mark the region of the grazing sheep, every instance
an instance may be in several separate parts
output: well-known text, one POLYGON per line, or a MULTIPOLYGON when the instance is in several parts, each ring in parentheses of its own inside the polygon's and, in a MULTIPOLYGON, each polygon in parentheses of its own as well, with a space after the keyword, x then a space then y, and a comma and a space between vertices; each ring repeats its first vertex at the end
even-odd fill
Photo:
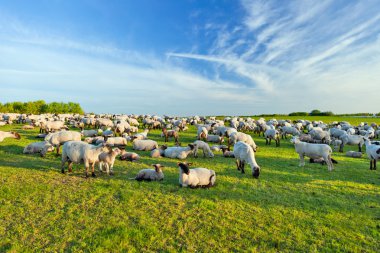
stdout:
MULTIPOLYGON (((47 141, 57 149, 57 154, 59 154, 60 146, 66 142, 69 141, 80 141, 81 139, 81 135, 79 132, 71 131, 59 131, 61 132, 51 133, 49 134, 45 137, 45 141, 47 141)), ((44 149, 41 153, 41 154, 43 157, 46 153, 44 149)))
POLYGON ((16 132, 8 132, 0 131, 0 142, 1 142, 6 138, 22 139, 21 138, 21 136, 16 132))
POLYGON ((351 151, 347 151, 349 152, 346 152, 346 156, 348 157, 357 158, 361 158, 362 156, 362 152, 351 151))
POLYGON ((42 150, 45 150, 46 152, 50 152, 54 151, 54 146, 52 146, 49 142, 45 141, 41 141, 43 142, 35 142, 30 144, 24 148, 23 153, 24 154, 28 154, 41 153, 42 150))
POLYGON ((150 151, 154 149, 158 148, 158 145, 156 141, 150 140, 143 140, 135 139, 133 142, 133 149, 135 150, 146 151, 150 151))
POLYGON ((291 140, 291 144, 292 142, 295 146, 295 149, 297 153, 298 153, 300 158, 300 162, 299 166, 303 166, 305 165, 304 158, 306 156, 310 158, 315 159, 323 158, 325 162, 326 162, 328 166, 328 170, 331 171, 333 168, 333 164, 331 158, 332 151, 331 147, 326 144, 314 144, 303 142, 300 141, 298 137, 294 136, 291 140))
POLYGON ((72 173, 72 163, 84 163, 86 171, 85 174, 88 178, 88 172, 90 165, 92 168, 92 177, 96 177, 95 172, 95 163, 99 162, 99 155, 103 152, 107 152, 110 148, 103 143, 97 146, 94 146, 85 142, 79 141, 68 141, 63 145, 62 152, 61 172, 65 174, 64 167, 65 163, 68 162, 68 171, 72 173))
POLYGON ((233 132, 235 133, 231 133, 229 140, 229 146, 236 143, 236 142, 241 141, 248 144, 248 145, 252 147, 253 151, 255 152, 257 151, 257 147, 254 141, 251 136, 251 135, 240 132, 233 132))
POLYGON ((194 144, 188 144, 188 146, 186 147, 168 147, 164 152, 164 156, 170 158, 186 159, 188 155, 194 152, 196 145, 194 144))
POLYGON ((105 170, 108 175, 113 175, 113 167, 115 160, 116 156, 120 154, 121 152, 122 151, 118 148, 114 148, 116 149, 111 149, 107 152, 104 152, 100 153, 98 157, 99 161, 99 169, 102 173, 103 172, 105 168, 105 170))
POLYGON ((238 141, 234 146, 234 150, 233 152, 235 156, 236 160, 237 169, 242 171, 240 172, 245 173, 244 169, 245 163, 249 164, 252 170, 252 173, 253 177, 258 178, 260 174, 260 168, 255 159, 255 155, 254 151, 252 147, 246 143, 241 141, 238 141))
POLYGON ((193 164, 189 163, 183 162, 185 163, 178 163, 179 169, 179 182, 180 186, 185 187, 195 188, 200 187, 205 188, 210 187, 215 185, 216 178, 216 174, 214 170, 210 170, 206 168, 199 168, 189 169, 189 166, 193 164))
POLYGON ((153 169, 143 169, 139 171, 135 178, 131 178, 139 181, 162 181, 164 178, 164 174, 162 170, 162 168, 165 166, 158 164, 153 164, 151 165, 155 168, 153 169))
POLYGON ((300 131, 297 128, 289 126, 285 126, 281 127, 281 137, 283 140, 285 136, 285 140, 288 133, 289 134, 290 134, 294 136, 298 136, 300 135, 300 131))
POLYGON ((174 139, 177 144, 178 142, 179 135, 177 131, 173 130, 168 130, 165 128, 162 129, 162 134, 165 139, 165 142, 168 142, 169 137, 175 138, 174 139))
POLYGON ((370 140, 367 138, 365 138, 366 151, 367 155, 370 160, 370 170, 376 170, 376 161, 380 160, 380 147, 377 145, 371 144, 370 140))
POLYGON ((167 146, 166 145, 162 145, 160 148, 152 150, 150 156, 153 158, 159 158, 164 156, 165 149, 167 149, 167 146))
POLYGON ((357 151, 362 152, 362 147, 364 144, 364 136, 356 135, 350 135, 346 133, 342 135, 341 135, 340 139, 342 140, 342 144, 341 144, 339 152, 343 152, 343 149, 345 145, 358 145, 359 150, 357 151))
POLYGON ((211 150, 208 144, 203 141, 198 140, 194 142, 195 146, 194 155, 194 157, 198 157, 198 151, 200 148, 203 152, 204 157, 206 157, 206 153, 209 158, 213 158, 214 156, 214 155, 211 150))
POLYGON ((131 152, 127 152, 124 150, 122 150, 120 156, 120 160, 124 160, 134 162, 134 161, 138 161, 140 158, 140 157, 137 153, 131 152))
POLYGON ((276 147, 279 147, 280 145, 280 135, 278 131, 274 129, 268 129, 264 132, 264 136, 266 140, 266 145, 270 145, 271 144, 271 140, 274 139, 276 143, 276 147))
POLYGON ((223 155, 224 157, 229 158, 235 158, 234 152, 233 151, 229 151, 231 150, 227 147, 223 147, 222 149, 223 155))

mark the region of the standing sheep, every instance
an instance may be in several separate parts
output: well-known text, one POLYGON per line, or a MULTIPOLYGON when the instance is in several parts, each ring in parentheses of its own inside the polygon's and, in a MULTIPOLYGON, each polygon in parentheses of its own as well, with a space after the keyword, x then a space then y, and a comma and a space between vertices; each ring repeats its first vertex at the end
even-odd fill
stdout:
POLYGON ((260 168, 255 159, 255 155, 254 151, 251 146, 244 142, 240 141, 238 141, 234 146, 234 152, 233 150, 234 155, 237 160, 236 161, 237 169, 242 171, 240 172, 245 173, 244 168, 246 162, 251 166, 252 172, 253 177, 258 178, 260 174, 260 168))
POLYGON ((108 175, 113 175, 113 167, 115 160, 116 156, 120 154, 121 152, 122 151, 118 148, 114 148, 116 149, 111 149, 107 152, 103 152, 99 154, 98 159, 99 157, 99 169, 102 173, 104 170, 105 169, 108 175))
POLYGON ((194 155, 194 157, 198 157, 198 149, 201 149, 203 152, 204 157, 206 157, 206 153, 209 158, 213 158, 214 156, 214 155, 211 150, 208 144, 203 141, 198 140, 194 142, 195 146, 194 155))
MULTIPOLYGON (((45 138, 45 141, 49 142, 52 145, 57 149, 57 154, 59 154, 60 146, 66 142, 69 141, 80 141, 81 139, 81 135, 79 132, 71 131, 62 131, 58 132, 48 134, 45 138)), ((47 150, 43 149, 45 150, 41 151, 41 155, 43 156, 46 154, 47 150)))

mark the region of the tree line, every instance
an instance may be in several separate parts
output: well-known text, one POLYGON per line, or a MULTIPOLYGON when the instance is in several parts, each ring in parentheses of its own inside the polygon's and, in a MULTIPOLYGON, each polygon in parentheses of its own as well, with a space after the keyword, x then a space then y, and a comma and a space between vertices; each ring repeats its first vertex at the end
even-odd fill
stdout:
POLYGON ((8 102, 4 104, 0 103, 0 112, 7 113, 19 113, 32 114, 55 113, 76 113, 83 114, 84 112, 79 103, 70 102, 66 103, 62 102, 55 102, 47 103, 43 100, 37 100, 39 101, 19 102, 8 102))

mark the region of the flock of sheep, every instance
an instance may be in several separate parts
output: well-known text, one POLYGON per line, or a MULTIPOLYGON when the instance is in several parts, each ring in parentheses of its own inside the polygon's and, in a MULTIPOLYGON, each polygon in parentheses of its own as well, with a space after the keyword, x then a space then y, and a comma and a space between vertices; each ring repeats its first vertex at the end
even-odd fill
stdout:
MULTIPOLYGON (((127 152, 125 148, 128 142, 132 142, 133 149, 137 151, 151 151, 150 156, 154 158, 165 157, 184 160, 190 155, 198 157, 198 150, 202 151, 204 157, 213 158, 215 152, 222 151, 224 157, 236 158, 236 168, 245 174, 245 163, 251 167, 253 178, 258 178, 260 174, 260 167, 257 163, 255 157, 257 147, 250 133, 255 133, 259 136, 263 135, 266 140, 266 145, 271 145, 272 138, 276 143, 276 147, 280 147, 280 141, 290 135, 296 151, 300 158, 300 166, 304 166, 304 156, 309 157, 311 162, 327 164, 329 171, 333 169, 332 149, 330 145, 337 151, 343 152, 344 145, 358 145, 358 151, 347 151, 346 156, 357 157, 362 157, 362 146, 365 145, 367 155, 370 160, 370 170, 376 169, 376 161, 380 159, 380 142, 372 140, 379 137, 380 131, 375 123, 370 124, 364 123, 354 127, 347 122, 334 122, 328 125, 320 121, 298 120, 294 122, 287 120, 272 120, 232 117, 227 117, 222 120, 211 117, 206 118, 197 116, 184 118, 164 117, 145 115, 85 115, 63 114, 56 115, 48 114, 41 115, 9 114, 0 114, 0 126, 15 123, 24 124, 24 130, 40 127, 40 134, 36 136, 45 140, 32 143, 25 147, 23 153, 28 154, 39 153, 42 157, 55 149, 58 155, 62 145, 62 153, 61 172, 65 173, 66 162, 71 173, 73 163, 84 163, 87 178, 91 167, 91 175, 95 177, 95 165, 99 164, 99 170, 108 174, 113 174, 113 166, 117 155, 121 160, 134 161, 139 160, 140 156, 134 152, 127 152), (188 125, 194 125, 197 129, 196 141, 185 146, 181 146, 180 139, 180 132, 188 130, 188 125), (172 146, 164 145, 159 146, 156 141, 149 139, 149 133, 150 129, 161 129, 161 136, 166 143, 172 139, 176 144, 172 146), (77 127, 80 131, 69 130, 77 127), (139 133, 139 128, 146 129, 139 133), (209 143, 215 144, 210 147, 209 143)), ((214 185, 216 180, 215 171, 205 168, 194 168, 190 169, 191 163, 179 162, 179 184, 184 187, 209 187, 214 185)), ((153 169, 142 169, 134 179, 139 180, 157 181, 164 179, 163 165, 153 164, 153 169)), ((21 139, 19 133, 0 131, 0 143, 6 137, 21 139)))

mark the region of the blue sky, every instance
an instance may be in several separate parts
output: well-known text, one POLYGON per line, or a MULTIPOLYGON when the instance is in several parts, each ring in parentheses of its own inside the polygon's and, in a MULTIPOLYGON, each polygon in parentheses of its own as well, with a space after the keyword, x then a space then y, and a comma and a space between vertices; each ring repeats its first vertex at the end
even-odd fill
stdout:
POLYGON ((328 0, 322 1, 221 1, 172 0, 150 1, 69 1, 51 0, 15 1, 0 1, 0 102, 38 100, 79 102, 86 111, 91 112, 187 115, 248 115, 266 113, 287 113, 295 111, 330 110, 338 113, 379 112, 380 70, 380 2, 375 0, 351 1, 328 0))

